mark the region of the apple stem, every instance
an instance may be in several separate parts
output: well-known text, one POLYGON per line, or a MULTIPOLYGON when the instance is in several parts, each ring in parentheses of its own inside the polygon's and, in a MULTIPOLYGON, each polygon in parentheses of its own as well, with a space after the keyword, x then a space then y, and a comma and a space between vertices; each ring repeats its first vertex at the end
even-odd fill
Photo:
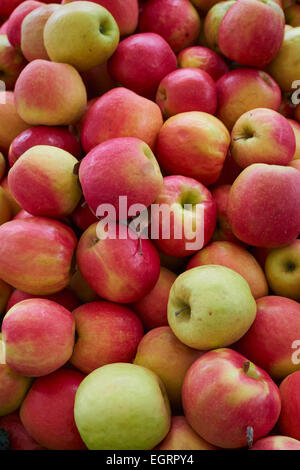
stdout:
POLYGON ((188 309, 188 306, 184 306, 186 307, 183 307, 177 311, 175 312, 175 316, 179 315, 181 313, 187 309, 188 309))
POLYGON ((254 430, 253 427, 249 426, 247 426, 246 433, 247 441, 249 449, 252 447, 253 443, 254 430))
POLYGON ((250 361, 245 361, 243 366, 243 370, 247 375, 248 370, 249 372, 250 365, 250 361))

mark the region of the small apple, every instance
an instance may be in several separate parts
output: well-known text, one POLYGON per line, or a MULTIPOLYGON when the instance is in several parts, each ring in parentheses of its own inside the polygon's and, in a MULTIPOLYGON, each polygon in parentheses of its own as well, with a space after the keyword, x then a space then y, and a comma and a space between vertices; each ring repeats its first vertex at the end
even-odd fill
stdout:
POLYGON ((213 80, 217 80, 223 75, 229 71, 228 67, 222 57, 212 50, 206 47, 198 46, 193 46, 182 50, 178 55, 178 64, 180 68, 196 68, 202 70, 206 72, 211 76, 213 80))

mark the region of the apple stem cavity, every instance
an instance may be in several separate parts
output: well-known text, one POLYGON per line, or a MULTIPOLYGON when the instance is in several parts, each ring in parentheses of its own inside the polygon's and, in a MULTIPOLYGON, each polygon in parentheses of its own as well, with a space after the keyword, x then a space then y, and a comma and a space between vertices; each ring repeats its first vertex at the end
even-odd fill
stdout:
POLYGON ((188 306, 184 306, 186 307, 183 307, 175 312, 175 316, 177 316, 184 311, 188 309, 188 306))
POLYGON ((247 443, 250 450, 252 446, 253 445, 253 441, 254 431, 253 427, 249 426, 247 426, 246 433, 247 443))
POLYGON ((247 375, 248 370, 249 372, 250 365, 250 361, 245 361, 243 366, 243 370, 247 375))

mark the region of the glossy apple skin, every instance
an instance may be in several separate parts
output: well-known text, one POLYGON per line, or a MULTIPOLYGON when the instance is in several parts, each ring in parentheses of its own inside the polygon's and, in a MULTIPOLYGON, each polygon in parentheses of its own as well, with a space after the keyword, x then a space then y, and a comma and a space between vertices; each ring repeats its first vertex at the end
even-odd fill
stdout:
POLYGON ((228 203, 229 193, 231 188, 231 184, 225 184, 215 187, 211 192, 212 195, 217 207, 217 219, 216 228, 213 237, 213 241, 227 241, 232 242, 238 244, 242 244, 235 236, 232 231, 228 218, 228 203))
POLYGON ((283 39, 285 19, 282 8, 272 2, 267 2, 251 0, 242 0, 233 4, 226 13, 221 22, 218 32, 218 44, 223 54, 230 59, 244 65, 255 67, 264 67, 275 57, 279 50, 283 39))
POLYGON ((276 423, 280 413, 280 397, 278 388, 265 371, 250 363, 250 367, 259 377, 258 379, 247 375, 243 370, 244 364, 249 361, 241 354, 229 349, 219 349, 208 352, 194 362, 185 376, 182 395, 184 412, 188 422, 201 437, 214 445, 224 448, 240 448, 247 445, 246 430, 249 425, 254 429, 254 442, 268 434, 276 423))
POLYGON ((198 68, 206 72, 211 76, 213 80, 217 80, 223 75, 229 71, 228 67, 222 57, 212 50, 206 47, 198 46, 194 46, 184 49, 179 53, 177 58, 179 67, 182 68, 192 68, 190 67, 198 68))
POLYGON ((136 94, 128 89, 120 87, 112 90, 106 93, 95 102, 88 111, 82 125, 81 136, 81 142, 86 153, 99 144, 110 139, 120 137, 135 137, 141 139, 153 149, 155 144, 158 133, 163 123, 161 112, 158 105, 147 99, 136 94), (115 109, 119 110, 117 115, 115 109))
POLYGON ((177 60, 175 55, 168 43, 158 34, 154 33, 139 33, 131 36, 121 41, 113 55, 108 62, 108 70, 112 79, 138 94, 150 99, 154 98, 160 81, 168 74, 176 69, 177 65, 177 60))
POLYGON ((236 349, 246 356, 265 370, 275 379, 281 379, 285 377, 289 374, 300 369, 299 364, 293 364, 292 357, 294 350, 292 346, 293 342, 298 339, 297 333, 300 328, 300 304, 288 298, 277 296, 267 296, 257 300, 257 313, 255 321, 249 330, 241 340, 235 345, 236 349))
POLYGON ((166 221, 161 213, 156 217, 151 219, 151 234, 154 228, 157 233, 158 238, 153 239, 154 243, 160 251, 168 255, 178 257, 184 257, 190 255, 199 250, 199 245, 195 248, 186 246, 190 243, 196 243, 197 239, 202 246, 206 245, 212 237, 215 228, 216 220, 216 205, 210 192, 203 184, 194 179, 179 175, 172 175, 164 178, 163 188, 156 199, 154 204, 160 206, 167 205, 170 211, 170 236, 165 238, 164 230, 166 221), (184 204, 202 205, 203 213, 198 216, 188 209, 184 209, 184 204), (193 225, 193 233, 184 224, 188 219, 193 225), (181 233, 182 237, 178 240, 175 233, 181 233))
POLYGON ((73 311, 76 325, 77 339, 71 360, 72 365, 77 369, 87 374, 104 365, 117 362, 126 362, 130 363, 133 359, 138 345, 143 336, 143 325, 137 316, 127 307, 110 302, 99 301, 85 304, 73 311))
POLYGON ((68 64, 56 63, 38 59, 29 63, 21 73, 16 83, 15 90, 15 101, 18 114, 30 125, 65 126, 76 123, 81 117, 84 112, 87 102, 87 96, 84 84, 79 74, 75 68, 68 64))
POLYGON ((143 238, 139 240, 134 232, 123 225, 116 225, 116 238, 109 236, 104 238, 97 228, 97 224, 92 224, 84 233, 79 241, 77 252, 77 260, 78 266, 85 279, 99 296, 107 300, 120 303, 131 303, 139 300, 152 290, 158 279, 160 271, 160 263, 157 251, 149 240, 143 238))
POLYGON ((154 201, 161 191, 163 184, 163 178, 158 164, 154 155, 148 145, 140 139, 129 137, 123 137, 108 140, 92 149, 81 162, 79 170, 79 178, 85 199, 94 213, 97 214, 97 208, 102 204, 111 204, 116 210, 118 219, 119 211, 119 197, 127 196, 127 208, 135 204, 142 204, 147 207, 154 201))
POLYGON ((191 258, 187 266, 187 269, 209 264, 216 264, 228 267, 243 276, 248 283, 251 290, 252 294, 255 299, 268 295, 268 285, 263 270, 253 256, 244 248, 228 241, 217 241, 211 243, 196 254, 191 258))
POLYGON ((8 222, 0 227, 0 277, 14 287, 31 294, 40 295, 46 295, 55 293, 60 291, 68 285, 71 275, 71 268, 72 258, 77 242, 76 236, 72 230, 60 222, 45 218, 39 218, 33 217, 23 220, 15 220, 8 222))
POLYGON ((20 419, 18 410, 5 416, 0 418, 0 428, 6 430, 9 434, 10 446, 10 450, 44 450, 28 433, 24 427, 20 419))
POLYGON ((259 440, 252 446, 251 450, 265 450, 263 451, 270 450, 272 451, 277 450, 300 450, 300 441, 286 436, 272 435, 259 440))
POLYGON ((300 440, 300 431, 299 427, 300 411, 299 386, 300 386, 300 371, 291 374, 285 378, 282 382, 279 387, 281 398, 282 404, 282 408, 280 417, 279 422, 279 428, 282 433, 287 436, 300 440))
POLYGON ((149 330, 159 327, 168 325, 167 314, 167 307, 170 289, 177 276, 171 271, 165 267, 161 266, 158 280, 153 289, 140 300, 132 304, 131 307, 142 321, 143 325, 149 330))
POLYGON ((202 354, 200 351, 190 348, 179 341, 173 333, 169 326, 162 326, 164 327, 155 328, 150 331, 143 337, 138 346, 137 352, 133 363, 151 370, 158 375, 164 384, 173 409, 178 411, 181 406, 181 393, 183 381, 186 373, 193 362, 202 354))
POLYGON ((78 159, 82 156, 81 147, 75 136, 66 128, 60 127, 37 126, 27 129, 16 137, 11 144, 8 155, 9 164, 12 166, 22 154, 32 147, 39 145, 44 145, 57 147, 71 153, 74 157, 78 159))
POLYGON ((6 84, 6 90, 12 90, 20 73, 26 65, 26 61, 19 50, 12 46, 9 42, 6 35, 3 33, 1 33, 0 40, 0 58, 1 76, 1 80, 6 84))
POLYGON ((196 111, 177 114, 166 121, 160 131, 158 137, 156 151, 156 156, 163 169, 169 174, 181 175, 194 178, 206 185, 216 182, 221 172, 230 142, 230 136, 225 126, 220 120, 213 116, 206 113, 196 111))
POLYGON ((300 159, 300 123, 296 121, 293 119, 288 119, 288 121, 291 126, 293 130, 295 135, 296 145, 294 156, 292 161, 299 159, 300 159))
POLYGON ((215 113, 217 106, 217 95, 215 83, 209 74, 199 69, 191 68, 184 68, 172 72, 164 77, 160 83, 156 95, 156 101, 165 117, 169 117, 179 113, 190 111, 202 111, 211 114, 215 113))
POLYGON ((271 76, 264 71, 245 68, 241 68, 230 71, 222 76, 216 83, 218 98, 218 107, 216 115, 227 127, 230 131, 240 116, 251 109, 264 107, 278 111, 281 101, 281 92, 278 85, 271 76))
POLYGON ((229 222, 235 235, 242 241, 250 245, 268 248, 274 248, 286 245, 294 241, 299 234, 300 220, 300 208, 297 202, 300 198, 300 174, 298 170, 285 166, 261 164, 253 164, 243 170, 231 187, 228 204, 228 210, 229 222))
POLYGON ((170 450, 174 451, 183 450, 216 450, 216 447, 210 444, 200 437, 190 426, 184 416, 172 416, 171 425, 170 431, 166 437, 162 442, 155 450, 170 450))
POLYGON ((37 378, 22 405, 20 412, 20 418, 25 428, 28 432, 39 444, 48 449, 53 450, 84 450, 86 447, 81 438, 75 424, 74 415, 74 407, 75 395, 78 388, 85 376, 77 371, 62 368, 45 377, 37 378))
POLYGON ((30 0, 24 2, 16 8, 10 16, 8 21, 7 30, 7 35, 10 43, 15 47, 21 45, 21 29, 24 18, 32 11, 37 8, 43 5, 43 3, 36 1, 30 0))
POLYGON ((50 300, 59 304, 63 306, 66 310, 72 311, 79 306, 80 303, 78 299, 75 295, 70 288, 66 288, 61 291, 47 296, 35 296, 22 291, 17 289, 13 291, 8 300, 6 308, 6 313, 15 305, 20 302, 27 299, 40 298, 44 298, 50 300))
POLYGON ((1 103, 0 110, 0 122, 5 123, 5 126, 0 126, 0 151, 7 155, 11 143, 18 135, 29 127, 30 127, 25 121, 21 119, 17 112, 14 99, 14 92, 8 91, 5 92, 1 91, 0 94, 1 103))
POLYGON ((44 299, 28 299, 17 304, 11 308, 4 318, 2 326, 3 341, 6 349, 6 364, 16 372, 29 377, 36 377, 49 374, 64 365, 71 357, 74 345, 75 329, 75 321, 71 313, 63 307, 55 302, 44 299))

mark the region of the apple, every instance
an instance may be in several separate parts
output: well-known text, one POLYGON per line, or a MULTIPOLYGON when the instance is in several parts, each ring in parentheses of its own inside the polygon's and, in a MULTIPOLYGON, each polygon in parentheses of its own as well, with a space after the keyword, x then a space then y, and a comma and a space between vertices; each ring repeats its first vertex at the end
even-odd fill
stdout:
POLYGON ((85 199, 92 211, 97 215, 97 208, 102 204, 111 204, 116 210, 118 219, 119 209, 119 196, 126 197, 128 208, 134 204, 143 204, 146 208, 154 201, 161 191, 163 184, 163 178, 157 161, 149 146, 140 139, 131 137, 122 137, 108 140, 92 149, 81 162, 79 170, 79 178, 85 199))
POLYGON ((138 346, 137 352, 133 363, 151 370, 158 375, 166 387, 166 391, 173 409, 178 411, 181 406, 181 393, 183 381, 186 373, 190 366, 201 354, 198 350, 190 348, 179 341, 173 333, 170 327, 166 326, 162 326, 151 330, 143 337, 138 346))
POLYGON ((211 192, 213 198, 216 204, 217 210, 217 217, 216 226, 212 240, 217 241, 226 241, 233 242, 236 244, 242 244, 235 236, 229 223, 228 216, 228 200, 231 187, 231 184, 217 185, 211 192))
POLYGON ((143 367, 132 364, 116 363, 104 366, 94 371, 86 377, 80 385, 76 393, 74 413, 77 427, 84 442, 90 450, 150 450, 162 441, 167 434, 171 424, 169 404, 164 385, 158 377, 151 371, 143 367))
POLYGON ((72 154, 75 158, 80 159, 82 155, 80 145, 75 137, 67 128, 59 127, 38 126, 27 129, 16 137, 11 144, 8 155, 8 160, 11 167, 21 155, 31 148, 38 145, 46 145, 60 148, 72 154))
POLYGON ((5 282, 0 279, 0 315, 4 312, 9 299, 12 291, 12 287, 5 282))
POLYGON ((165 439, 157 446, 155 450, 171 451, 186 450, 216 450, 216 447, 210 444, 200 437, 190 426, 184 416, 172 416, 171 427, 169 432, 165 439))
POLYGON ((2 180, 6 172, 6 160, 3 154, 0 151, 0 181, 2 180))
POLYGON ((18 411, 13 412, 0 418, 0 429, 4 429, 9 435, 9 450, 44 450, 28 433, 24 427, 20 419, 18 411))
POLYGON ((256 108, 243 114, 236 122, 231 133, 231 155, 240 167, 245 168, 254 163, 265 163, 277 165, 287 165, 293 158, 296 147, 295 135, 293 129, 286 118, 277 112, 266 108, 256 108))
POLYGON ((263 451, 270 450, 300 450, 300 441, 286 436, 272 435, 273 436, 268 436, 262 439, 260 439, 252 446, 251 450, 265 450, 263 451))
POLYGON ((79 203, 75 210, 73 212, 71 216, 72 217, 72 221, 80 230, 84 231, 92 224, 98 221, 98 219, 84 200, 82 199, 79 203))
POLYGON ((189 0, 163 0, 150 0, 144 5, 140 16, 139 29, 143 32, 152 32, 160 34, 170 45, 176 53, 189 46, 196 44, 200 31, 201 25, 201 21, 196 9, 193 6, 189 0))
POLYGON ((190 111, 202 111, 210 114, 214 114, 217 108, 217 95, 215 83, 208 73, 199 69, 191 68, 184 68, 172 72, 165 76, 160 83, 156 95, 156 101, 165 117, 169 117, 179 113, 190 111))
POLYGON ((187 266, 187 270, 199 266, 211 265, 214 264, 224 266, 233 270, 240 274, 247 282, 255 299, 268 295, 268 285, 263 271, 256 259, 244 248, 228 241, 217 241, 211 243, 194 255, 190 260, 187 266))
POLYGON ((110 139, 120 137, 135 137, 141 139, 153 149, 155 144, 158 133, 163 123, 161 112, 157 104, 125 88, 121 87, 112 90, 106 93, 97 100, 96 100, 88 111, 82 125, 81 136, 81 142, 86 153, 99 144, 110 139), (118 113, 115 112, 118 108, 118 113))
POLYGON ((288 246, 271 250, 267 257, 265 264, 265 270, 269 285, 274 294, 300 301, 299 283, 300 283, 299 269, 300 259, 300 240, 298 239, 288 246))
POLYGON ((8 180, 7 175, 1 182, 0 184, 1 188, 5 193, 6 198, 8 199, 12 215, 14 217, 21 211, 21 207, 20 206, 12 195, 9 188, 8 184, 8 180))
POLYGON ((288 119, 288 121, 292 128, 294 132, 296 145, 295 152, 293 156, 293 161, 299 159, 300 159, 300 123, 296 121, 293 119, 288 119))
POLYGON ((209 114, 202 112, 195 111, 182 113, 173 116, 166 121, 159 132, 157 142, 156 155, 159 163, 168 174, 176 174, 194 178, 206 185, 214 183, 218 178, 221 172, 230 142, 230 136, 224 124, 217 118, 209 114))
MULTIPOLYGON (((62 126, 72 124, 79 120, 84 111, 87 101, 86 89, 80 76, 76 69, 70 65, 66 64, 56 63, 38 59, 30 62, 20 74, 15 87, 15 96, 16 108, 19 115, 27 124, 35 125, 62 126)), ((22 128, 14 137, 20 133, 23 129, 22 128)))
POLYGON ((300 371, 291 374, 286 377, 282 382, 279 387, 282 404, 281 414, 279 421, 279 429, 283 434, 292 438, 300 440, 300 431, 299 427, 300 411, 299 386, 300 386, 300 371))
POLYGON ((69 227, 58 221, 45 218, 35 217, 22 220, 13 220, 1 226, 0 227, 0 278, 9 284, 16 288, 31 294, 40 295, 46 295, 58 292, 65 288, 68 284, 71 277, 72 259, 77 241, 75 234, 69 227))
POLYGON ((86 303, 95 301, 99 300, 99 297, 89 284, 87 282, 77 268, 72 276, 71 280, 70 281, 70 287, 72 291, 78 298, 82 303, 86 303))
POLYGON ((0 186, 0 225, 1 225, 9 221, 12 217, 12 212, 9 200, 6 195, 5 191, 0 186))
POLYGON ((171 287, 177 277, 175 273, 166 268, 161 265, 159 277, 153 289, 140 300, 132 304, 131 307, 141 320, 146 329, 150 330, 159 327, 168 325, 167 314, 167 306, 171 287))
POLYGON ((28 61, 32 61, 36 59, 50 60, 49 59, 44 43, 43 35, 46 22, 54 12, 61 8, 59 5, 53 3, 48 5, 43 5, 31 11, 23 20, 21 30, 21 49, 23 54, 28 61))
POLYGON ((300 65, 297 52, 300 46, 300 27, 296 27, 288 30, 285 33, 283 42, 279 51, 275 58, 268 66, 268 71, 270 74, 276 81, 284 92, 289 92, 293 91, 291 87, 294 81, 299 80, 300 72, 300 65))
POLYGON ((61 305, 68 310, 72 311, 79 306, 79 301, 78 299, 70 288, 65 288, 59 292, 45 296, 36 296, 22 291, 17 289, 14 290, 9 297, 6 307, 6 312, 8 312, 13 306, 22 301, 27 299, 40 298, 44 298, 55 302, 61 305))
POLYGON ((0 38, 0 59, 1 79, 5 84, 7 90, 13 89, 17 79, 20 73, 26 65, 26 61, 18 49, 14 47, 10 44, 6 35, 1 33, 0 38))
POLYGON ((168 305, 168 319, 170 327, 179 340, 190 347, 201 350, 206 350, 230 345, 242 337, 248 330, 254 321, 256 313, 256 303, 249 286, 245 279, 235 271, 224 266, 211 264, 197 267, 188 270, 178 276, 171 288, 168 305))
POLYGON ((236 349, 269 373, 275 379, 281 379, 295 371, 300 369, 300 365, 292 361, 294 352, 293 345, 294 341, 299 339, 300 327, 300 304, 288 298, 277 296, 268 296, 257 299, 257 313, 256 318, 252 326, 242 339, 235 346, 236 349))
POLYGON ((85 376, 77 371, 62 368, 44 377, 37 378, 34 383, 21 406, 20 413, 20 417, 23 424, 28 433, 41 445, 46 448, 52 450, 84 450, 86 447, 81 438, 75 424, 74 415, 74 407, 75 395, 78 388, 85 376))
POLYGON ((109 11, 105 8, 93 2, 77 1, 59 7, 51 16, 46 23, 44 30, 44 43, 47 53, 52 61, 73 65, 79 71, 88 70, 99 65, 108 60, 116 49, 119 41, 119 29, 115 20, 109 11))
POLYGON ((216 115, 226 126, 230 130, 241 115, 255 108, 269 108, 278 111, 281 103, 281 92, 279 87, 272 77, 264 71, 245 68, 241 68, 230 71, 222 76, 216 83, 218 99, 218 107, 216 115))
POLYGON ((251 245, 268 248, 273 248, 287 245, 296 239, 300 230, 300 208, 298 204, 300 197, 300 172, 293 168, 284 166, 263 164, 253 164, 243 170, 232 185, 229 196, 228 207, 229 222, 235 235, 242 241, 251 245))
POLYGON ((182 50, 177 56, 179 68, 196 68, 202 70, 206 72, 211 76, 213 80, 217 80, 223 75, 229 71, 228 67, 222 57, 212 50, 206 47, 198 46, 193 46, 182 50))
POLYGON ((235 0, 229 0, 227 1, 219 1, 212 6, 207 13, 205 17, 204 23, 202 31, 203 38, 207 46, 208 47, 217 53, 221 53, 221 51, 218 42, 218 33, 220 26, 222 20, 225 15, 230 7, 235 4, 235 0))
POLYGON ((26 395, 27 392, 31 385, 32 380, 28 377, 20 375, 10 368, 5 362, 4 351, 4 347, 1 335, 0 333, 0 417, 11 413, 19 408, 26 395))
POLYGON ((43 3, 38 1, 29 0, 23 2, 18 6, 14 10, 10 16, 8 20, 7 29, 7 33, 8 39, 11 45, 15 47, 21 45, 21 29, 23 21, 28 14, 35 9, 36 9, 43 5, 43 3))
POLYGON ((209 11, 209 9, 215 5, 218 1, 219 0, 191 0, 191 1, 196 8, 201 12, 199 13, 205 14, 205 12, 209 11))
POLYGON ((240 448, 250 444, 267 435, 277 422, 281 409, 280 397, 278 388, 267 373, 240 354, 230 349, 219 349, 208 352, 194 362, 185 376, 182 395, 184 411, 187 421, 197 434, 210 443, 223 448, 240 448))
POLYGON ((16 137, 30 126, 18 115, 15 104, 14 99, 14 93, 10 91, 0 91, 0 123, 3 123, 0 127, 0 151, 7 155, 7 153, 11 143, 14 139, 16 137))
POLYGON ((22 301, 13 306, 5 315, 2 326, 2 333, 5 350, 5 358, 6 364, 16 372, 23 375, 31 377, 36 377, 50 374, 65 364, 70 358, 73 352, 75 333, 75 321, 71 313, 63 307, 55 302, 44 299, 37 298, 22 301))
MULTIPOLYGON (((81 76, 85 84, 89 100, 91 100, 100 96, 109 91, 117 86, 116 82, 112 79, 108 71, 107 62, 105 62, 89 70, 81 73, 81 76)), ((75 125, 78 126, 78 123, 75 125)))
POLYGON ((29 149, 18 159, 10 170, 8 176, 8 182, 10 190, 23 209, 36 216, 43 216, 57 218, 61 218, 71 214, 73 212, 81 198, 82 193, 78 183, 78 176, 75 174, 74 169, 79 161, 69 153, 57 147, 44 145, 38 145, 29 149), (43 198, 38 196, 43 194, 43 198))
POLYGON ((156 199, 153 207, 151 207, 151 234, 153 241, 159 250, 167 255, 179 257, 184 257, 194 253, 208 243, 212 236, 215 228, 216 220, 216 205, 210 192, 204 185, 194 179, 179 175, 172 175, 164 178, 163 187, 156 199), (164 213, 167 208, 168 214, 164 213))

